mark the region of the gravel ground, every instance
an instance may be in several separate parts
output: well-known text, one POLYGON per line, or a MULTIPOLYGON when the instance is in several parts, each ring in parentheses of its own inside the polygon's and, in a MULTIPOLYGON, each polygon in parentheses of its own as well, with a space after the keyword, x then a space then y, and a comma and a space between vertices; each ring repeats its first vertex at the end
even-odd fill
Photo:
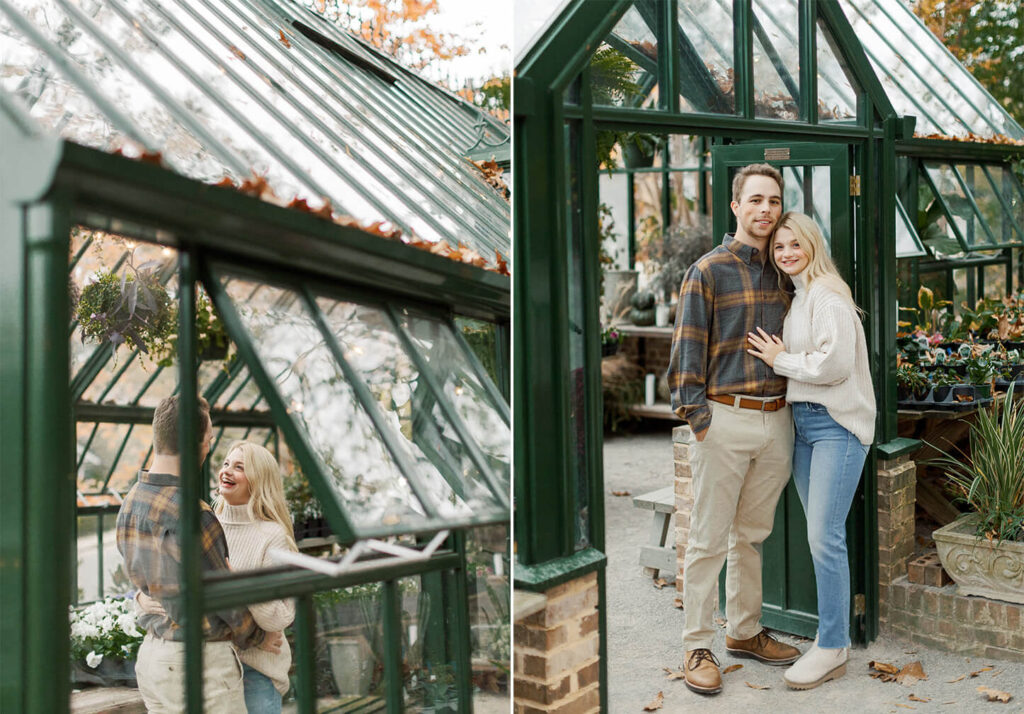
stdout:
MULTIPOLYGON (((632 498, 611 496, 611 491, 626 491, 638 495, 672 483, 673 473, 670 424, 657 422, 637 434, 607 437, 604 448, 608 569, 609 712, 639 712, 662 691, 664 712, 755 712, 827 714, 831 712, 905 712, 911 709, 924 712, 983 712, 1024 714, 1024 663, 963 657, 930 649, 892 638, 880 638, 868 646, 852 649, 847 675, 811 691, 790 691, 781 680, 784 669, 725 655, 723 629, 717 633, 714 651, 724 667, 741 663, 743 667, 724 676, 724 691, 712 698, 691 693, 680 680, 668 680, 664 668, 680 669, 682 665, 681 636, 683 613, 673 605, 675 592, 672 581, 662 589, 655 588, 650 578, 644 577, 637 562, 639 546, 647 540, 651 514, 632 507, 632 498), (869 676, 868 662, 874 660, 901 666, 919 660, 928 678, 908 687, 892 682, 886 684, 869 676), (1012 694, 1009 704, 988 701, 976 689, 980 685, 1012 694), (994 668, 954 682, 949 681, 990 666, 994 668), (911 695, 929 702, 911 701, 911 695)), ((803 650, 810 644, 805 638, 781 637, 803 650)))

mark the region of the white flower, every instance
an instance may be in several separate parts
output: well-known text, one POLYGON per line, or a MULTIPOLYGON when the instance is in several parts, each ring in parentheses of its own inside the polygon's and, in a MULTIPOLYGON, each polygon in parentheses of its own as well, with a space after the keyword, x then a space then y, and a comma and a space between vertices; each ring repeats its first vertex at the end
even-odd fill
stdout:
POLYGON ((96 668, 102 662, 103 658, 103 654, 97 654, 93 651, 90 651, 86 656, 86 664, 91 668, 96 668))

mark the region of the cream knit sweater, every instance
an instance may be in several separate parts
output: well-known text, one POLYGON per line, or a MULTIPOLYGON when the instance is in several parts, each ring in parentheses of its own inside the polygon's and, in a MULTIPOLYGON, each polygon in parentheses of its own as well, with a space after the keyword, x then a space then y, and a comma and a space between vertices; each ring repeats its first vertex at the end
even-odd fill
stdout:
MULTIPOLYGON (((247 505, 233 506, 225 503, 224 509, 218 514, 228 545, 230 565, 233 571, 249 570, 274 565, 267 552, 274 548, 288 549, 287 536, 281 524, 271 521, 253 520, 249 514, 247 505)), ((270 678, 282 696, 289 688, 288 672, 292 661, 287 640, 283 640, 280 653, 275 654, 254 647, 238 652, 241 661, 270 678)), ((293 600, 287 599, 248 605, 248 607, 258 625, 267 632, 281 631, 293 622, 295 613, 293 600)))
POLYGON ((787 402, 811 402, 823 405, 834 420, 855 435, 862 444, 869 445, 873 442, 876 408, 863 326, 853 306, 826 286, 816 283, 808 290, 802 274, 793 278, 796 291, 792 304, 784 322, 783 339, 786 349, 775 358, 773 369, 778 374, 788 378, 787 402))

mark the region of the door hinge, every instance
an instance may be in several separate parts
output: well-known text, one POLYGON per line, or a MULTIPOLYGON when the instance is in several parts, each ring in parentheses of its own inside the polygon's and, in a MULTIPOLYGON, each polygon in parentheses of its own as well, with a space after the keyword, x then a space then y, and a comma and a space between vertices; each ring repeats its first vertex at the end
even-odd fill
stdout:
POLYGON ((861 196, 861 177, 858 175, 850 175, 850 196, 861 196))

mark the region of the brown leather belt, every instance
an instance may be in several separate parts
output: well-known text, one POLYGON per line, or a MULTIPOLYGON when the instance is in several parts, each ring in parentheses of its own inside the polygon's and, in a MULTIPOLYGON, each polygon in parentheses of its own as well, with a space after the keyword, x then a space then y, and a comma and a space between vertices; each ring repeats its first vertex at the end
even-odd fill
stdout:
POLYGON ((784 397, 780 397, 769 401, 763 401, 741 397, 737 398, 728 396, 707 396, 708 400, 732 406, 738 406, 741 408, 761 411, 774 412, 787 405, 784 397))

